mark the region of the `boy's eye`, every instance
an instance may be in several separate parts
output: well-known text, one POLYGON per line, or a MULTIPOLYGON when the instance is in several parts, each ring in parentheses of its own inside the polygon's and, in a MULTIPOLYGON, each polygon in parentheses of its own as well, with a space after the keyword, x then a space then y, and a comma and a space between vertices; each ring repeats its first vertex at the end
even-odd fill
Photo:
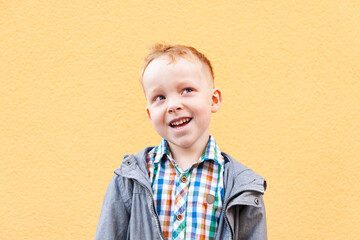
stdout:
POLYGON ((183 93, 188 93, 193 91, 193 89, 189 88, 187 88, 183 90, 183 93))
POLYGON ((160 95, 156 97, 155 100, 156 101, 160 101, 165 99, 166 98, 162 95, 160 95))

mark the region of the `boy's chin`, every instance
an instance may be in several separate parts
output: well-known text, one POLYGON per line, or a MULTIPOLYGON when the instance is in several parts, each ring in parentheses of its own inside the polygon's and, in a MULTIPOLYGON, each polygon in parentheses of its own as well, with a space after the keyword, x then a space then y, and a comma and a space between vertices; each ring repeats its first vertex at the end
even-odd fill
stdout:
POLYGON ((184 149, 191 148, 192 144, 193 146, 193 141, 182 139, 169 139, 167 140, 171 148, 173 145, 173 147, 180 148, 184 149))

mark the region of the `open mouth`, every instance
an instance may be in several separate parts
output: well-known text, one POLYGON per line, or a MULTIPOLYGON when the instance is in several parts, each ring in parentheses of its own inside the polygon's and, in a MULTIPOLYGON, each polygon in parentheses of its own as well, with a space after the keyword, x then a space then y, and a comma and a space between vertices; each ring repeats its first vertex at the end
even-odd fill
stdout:
POLYGON ((179 128, 184 126, 188 124, 192 119, 193 118, 185 117, 184 118, 176 119, 170 122, 170 127, 175 128, 179 128))

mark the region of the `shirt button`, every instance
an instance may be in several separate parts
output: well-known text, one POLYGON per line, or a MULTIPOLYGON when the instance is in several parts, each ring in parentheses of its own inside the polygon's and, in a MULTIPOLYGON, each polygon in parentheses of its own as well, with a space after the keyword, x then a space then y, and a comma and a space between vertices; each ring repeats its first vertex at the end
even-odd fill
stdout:
POLYGON ((187 182, 187 179, 184 175, 182 178, 181 176, 181 180, 183 183, 187 182))
POLYGON ((255 198, 254 201, 256 205, 259 205, 259 199, 257 198, 255 198))
POLYGON ((178 221, 181 221, 182 219, 182 215, 180 214, 178 214, 176 218, 177 218, 178 221))

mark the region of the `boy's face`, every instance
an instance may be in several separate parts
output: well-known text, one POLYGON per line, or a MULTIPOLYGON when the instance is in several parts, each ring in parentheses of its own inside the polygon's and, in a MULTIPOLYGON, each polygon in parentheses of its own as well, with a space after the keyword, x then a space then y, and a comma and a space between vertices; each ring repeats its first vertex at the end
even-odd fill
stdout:
POLYGON ((165 57, 155 59, 149 64, 144 73, 143 78, 143 85, 147 102, 147 113, 149 118, 152 122, 155 129, 161 137, 167 140, 171 149, 174 145, 183 149, 198 145, 202 147, 201 143, 208 142, 211 113, 216 112, 219 108, 221 104, 221 93, 219 89, 214 89, 210 75, 200 61, 192 62, 184 58, 180 58, 176 62, 169 64, 169 59, 165 57))

